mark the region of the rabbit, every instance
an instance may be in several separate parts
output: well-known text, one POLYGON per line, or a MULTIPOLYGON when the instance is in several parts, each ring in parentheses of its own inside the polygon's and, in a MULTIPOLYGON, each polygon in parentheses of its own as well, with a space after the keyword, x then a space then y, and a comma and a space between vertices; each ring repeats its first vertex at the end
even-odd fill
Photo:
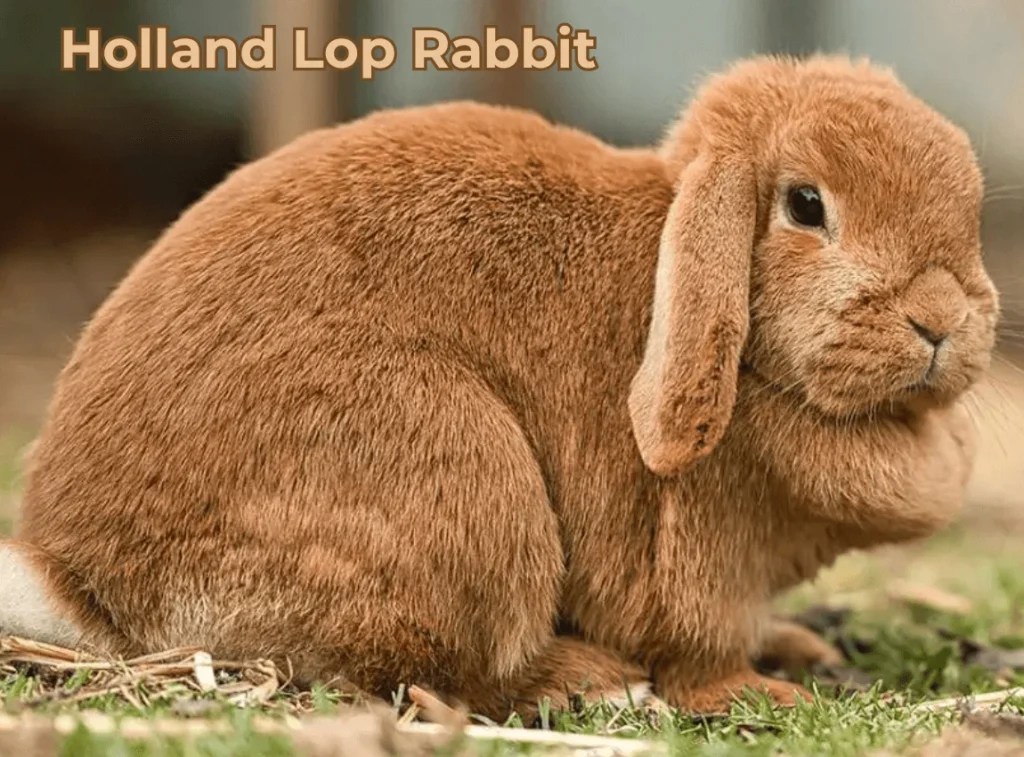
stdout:
POLYGON ((411 683, 494 720, 587 699, 661 703, 695 712, 718 712, 752 689, 785 706, 811 696, 800 684, 758 675, 750 658, 771 642, 770 600, 851 550, 923 538, 955 519, 975 453, 964 397, 989 365, 1000 304, 980 252, 981 173, 966 134, 910 92, 891 71, 868 60, 823 55, 745 58, 703 82, 658 146, 621 149, 525 110, 458 101, 382 112, 309 134, 235 171, 173 222, 87 323, 62 373, 25 477, 23 522, 0 552, 8 581, 0 589, 0 628, 125 656, 196 645, 224 658, 267 657, 289 667, 298 682, 328 681, 382 698, 411 683))

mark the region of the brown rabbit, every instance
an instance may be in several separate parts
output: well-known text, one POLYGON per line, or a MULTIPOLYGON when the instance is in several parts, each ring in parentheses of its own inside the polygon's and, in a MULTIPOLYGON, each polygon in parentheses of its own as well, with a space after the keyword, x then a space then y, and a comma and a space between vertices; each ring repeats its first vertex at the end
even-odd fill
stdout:
POLYGON ((494 718, 581 687, 591 697, 654 691, 673 706, 714 711, 750 685, 786 704, 807 693, 795 684, 759 678, 750 666, 767 600, 852 548, 921 537, 955 517, 973 456, 970 426, 957 400, 985 370, 993 342, 998 300, 978 248, 982 179, 966 135, 906 91, 886 70, 837 57, 745 61, 707 82, 659 150, 620 150, 526 112, 464 103, 385 112, 313 134, 237 171, 172 225, 94 316, 64 371, 27 475, 21 533, 0 552, 7 582, 0 590, 3 629, 126 655, 198 644, 221 656, 288 659, 301 680, 336 679, 385 697, 403 682, 424 685, 494 718))

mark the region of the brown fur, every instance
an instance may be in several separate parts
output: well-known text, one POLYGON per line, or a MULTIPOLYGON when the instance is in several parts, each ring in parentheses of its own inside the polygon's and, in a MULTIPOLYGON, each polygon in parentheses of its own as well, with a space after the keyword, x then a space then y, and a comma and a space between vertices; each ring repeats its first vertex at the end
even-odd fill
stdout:
POLYGON ((758 660, 770 664, 775 668, 796 674, 812 670, 815 665, 840 666, 845 662, 842 653, 815 632, 793 621, 782 618, 771 618, 761 636, 757 652, 758 660))
POLYGON ((749 667, 764 603, 775 593, 807 578, 846 549, 925 535, 954 517, 971 460, 970 429, 956 400, 986 367, 998 305, 978 250, 981 178, 965 136, 878 69, 840 59, 747 61, 707 83, 658 151, 620 150, 526 112, 462 103, 379 113, 350 124, 315 132, 233 174, 171 227, 97 312, 64 371, 29 471, 21 535, 62 607, 92 641, 124 654, 197 643, 222 656, 287 656, 302 679, 343 678, 384 697, 402 682, 420 684, 498 718, 515 702, 582 687, 594 695, 650 675, 659 695, 674 705, 715 710, 744 686, 765 687, 781 703, 803 694, 798 686, 758 678, 749 667), (830 203, 828 234, 791 227, 781 211, 779 183, 793 177, 820 184, 830 203), (953 333, 930 383, 917 383, 931 358, 906 318, 953 333), (576 639, 554 635, 557 621, 576 639))

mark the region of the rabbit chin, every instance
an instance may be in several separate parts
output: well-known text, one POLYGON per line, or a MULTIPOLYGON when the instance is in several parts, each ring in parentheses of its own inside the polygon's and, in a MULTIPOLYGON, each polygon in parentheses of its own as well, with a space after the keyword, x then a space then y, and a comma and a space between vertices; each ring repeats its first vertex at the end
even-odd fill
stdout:
POLYGON ((800 384, 801 393, 805 402, 825 416, 846 419, 862 416, 903 416, 952 405, 974 385, 974 378, 960 371, 949 369, 931 371, 926 367, 920 371, 904 367, 892 373, 851 378, 841 383, 833 379, 810 377, 800 384))
POLYGON ((765 391, 787 396, 793 405, 823 418, 847 421, 860 417, 904 417, 953 404, 971 389, 987 368, 990 356, 985 350, 955 349, 941 356, 936 365, 927 354, 905 345, 906 349, 895 350, 892 354, 880 352, 867 361, 862 353, 847 359, 831 354, 822 359, 811 356, 804 359, 799 370, 786 370, 783 363, 756 360, 757 355, 747 355, 741 365, 741 372, 753 377, 759 388, 753 390, 755 395, 765 391))

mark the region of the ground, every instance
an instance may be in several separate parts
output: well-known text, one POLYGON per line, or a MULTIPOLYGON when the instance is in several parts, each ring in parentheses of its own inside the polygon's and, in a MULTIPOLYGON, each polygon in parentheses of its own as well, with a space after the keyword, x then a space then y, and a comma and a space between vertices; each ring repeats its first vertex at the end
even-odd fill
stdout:
MULTIPOLYGON (((1016 734, 1015 748, 1024 754, 1024 696, 996 696, 998 714, 982 713, 991 698, 975 697, 974 712, 957 698, 1024 687, 1024 555, 1017 536, 976 526, 956 528, 913 548, 846 556, 816 581, 781 599, 778 609, 832 639, 848 658, 848 669, 815 671, 805 679, 817 694, 815 702, 790 710, 775 709, 755 697, 736 704, 729 716, 699 720, 681 714, 592 706, 567 714, 548 714, 541 727, 557 733, 597 734, 650 743, 653 750, 674 755, 819 755, 906 754, 943 755, 999 754, 992 732, 1016 734)), ((411 706, 404 692, 391 709, 369 711, 325 687, 302 693, 288 687, 285 676, 257 662, 241 664, 206 662, 187 649, 113 668, 92 662, 70 671, 66 652, 7 641, 0 648, 0 754, 39 755, 311 755, 464 754, 549 753, 557 747, 478 739, 479 733, 450 744, 451 736, 430 735, 432 746, 422 744, 424 726, 407 726, 424 715, 441 720, 452 715, 411 706), (122 723, 122 735, 102 733, 112 719, 122 723)), ((0 528, 10 528, 10 506, 16 499, 16 464, 0 464, 0 519, 5 501, 9 508, 0 528)), ((590 755, 627 753, 622 747, 585 752, 590 755)), ((7 444, 2 452, 10 462, 17 445, 7 444)))

